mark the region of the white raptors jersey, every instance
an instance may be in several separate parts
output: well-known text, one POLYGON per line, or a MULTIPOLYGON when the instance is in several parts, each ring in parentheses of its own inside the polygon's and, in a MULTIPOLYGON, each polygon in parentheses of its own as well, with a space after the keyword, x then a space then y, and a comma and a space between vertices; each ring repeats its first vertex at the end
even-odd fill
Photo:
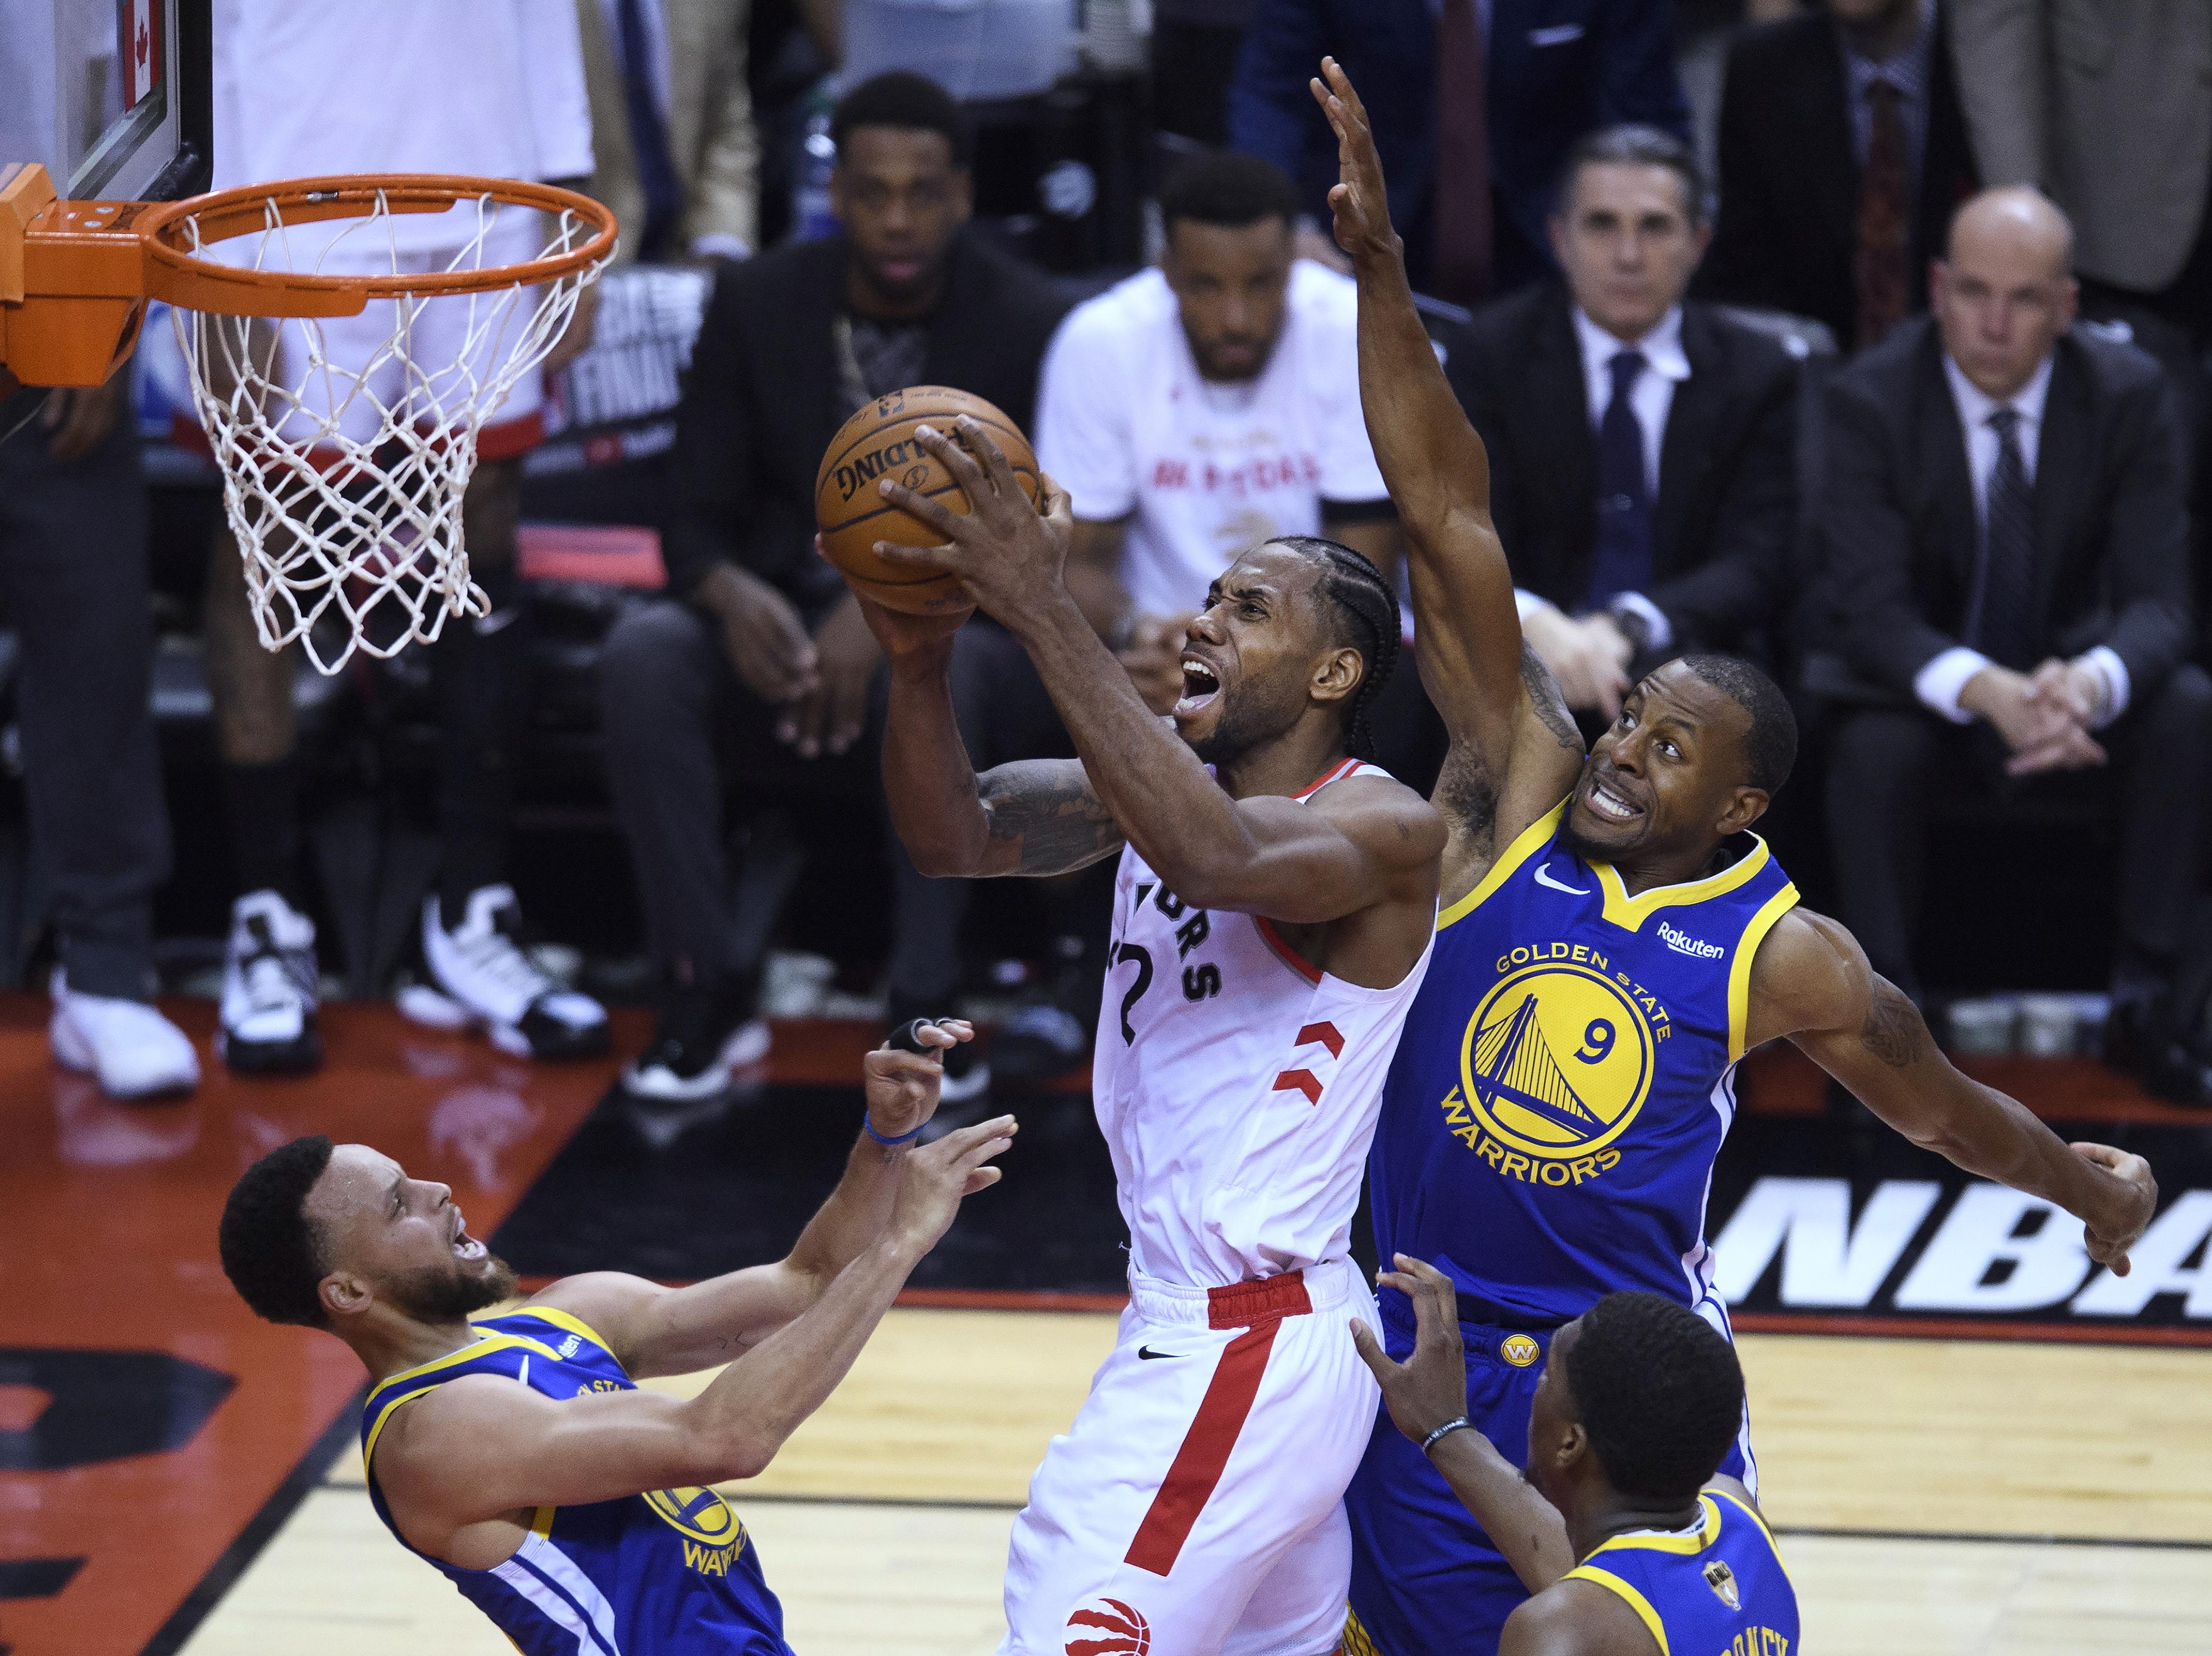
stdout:
MULTIPOLYGON (((1386 1074, 1408 1008, 1428 967, 1429 951, 1391 988, 1362 988, 1317 970, 1294 954, 1264 918, 1193 907, 1170 891, 1133 848, 1124 848, 1117 875, 1114 926, 1094 1060, 1095 1112, 1112 1154, 1135 1272, 1160 1281, 1206 1289, 1305 1267, 1344 1256, 1386 1074)), ((1347 759, 1295 798, 1306 800, 1333 782, 1379 768, 1347 759)))

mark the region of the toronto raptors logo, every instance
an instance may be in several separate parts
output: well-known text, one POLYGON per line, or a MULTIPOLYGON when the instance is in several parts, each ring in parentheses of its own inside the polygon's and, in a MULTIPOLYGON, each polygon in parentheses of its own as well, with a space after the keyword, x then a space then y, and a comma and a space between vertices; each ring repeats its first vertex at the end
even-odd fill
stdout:
POLYGON ((1119 1599, 1101 1597, 1079 1605, 1068 1618, 1065 1656, 1146 1656, 1150 1645, 1149 1623, 1136 1609, 1119 1599))

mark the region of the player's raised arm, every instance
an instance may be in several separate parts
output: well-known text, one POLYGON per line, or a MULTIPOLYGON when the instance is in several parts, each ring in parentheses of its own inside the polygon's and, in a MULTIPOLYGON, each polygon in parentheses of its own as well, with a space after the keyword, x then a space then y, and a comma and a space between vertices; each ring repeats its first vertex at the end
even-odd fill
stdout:
POLYGON ((448 1557, 466 1527, 527 1508, 586 1504, 661 1489, 702 1485, 758 1474, 792 1432, 836 1389, 915 1265, 947 1229, 963 1198, 996 1181, 999 1170, 987 1164, 1012 1143, 1005 1118, 956 1131, 903 1156, 890 1222, 802 1315, 727 1366, 701 1393, 686 1399, 650 1389, 591 1392, 557 1401, 500 1375, 476 1374, 452 1381, 393 1412, 374 1444, 371 1469, 405 1539, 422 1550, 448 1557))
MULTIPOLYGON (((923 427, 916 437, 963 486, 972 510, 963 517, 889 479, 880 486, 886 500, 944 533, 947 544, 924 552, 879 543, 875 550, 886 560, 950 568, 988 612, 1021 638, 1078 750, 1090 792, 1146 862, 1186 901, 1301 924, 1335 920, 1398 896, 1432 902, 1443 830, 1432 809, 1402 786, 1382 779, 1354 778, 1304 807, 1285 797, 1232 798, 1170 725, 1149 711, 1126 673, 1085 621, 1064 579, 1064 561, 1072 525, 1066 494, 1054 486, 1045 514, 1033 508, 988 432, 963 416, 958 444, 923 427)), ((1282 582, 1256 577, 1230 595, 1218 581, 1193 635, 1225 601, 1249 605, 1265 619, 1309 600, 1282 582)), ((938 796, 931 815, 951 816, 956 769, 942 746, 951 723, 949 698, 921 734, 941 748, 927 763, 938 796)), ((1340 679, 1330 688, 1349 696, 1364 670, 1359 651, 1345 648, 1325 670, 1340 679)), ((886 783, 896 791, 917 760, 893 754, 905 734, 896 722, 886 730, 886 783)), ((969 859, 999 806, 968 816, 963 846, 969 859)), ((1072 784, 1048 798, 1058 810, 1073 796, 1072 784)))
POLYGON ((890 688, 880 762, 892 824, 919 872, 935 877, 1042 877, 1073 871, 1118 852, 1124 838, 1077 760, 1018 761, 976 775, 957 726, 950 681, 953 633, 966 617, 916 616, 892 612, 861 597, 861 610, 884 650, 890 688))
POLYGON ((1398 1253, 1392 1271, 1377 1273, 1377 1286, 1407 1295, 1415 1309, 1416 1333, 1413 1350, 1403 1364, 1390 1359, 1375 1332, 1355 1318, 1351 1325, 1357 1350, 1378 1381, 1392 1422, 1404 1435, 1421 1447, 1456 1496, 1480 1523, 1531 1594, 1542 1592, 1577 1562, 1562 1515, 1468 1419, 1467 1362, 1452 1280, 1425 1262, 1398 1253))
MULTIPOLYGON (((1312 89, 1338 136, 1341 178, 1329 194, 1338 244, 1352 257, 1358 286, 1360 393, 1370 442, 1405 531, 1422 679, 1456 743, 1472 743, 1499 783, 1532 711, 1544 711, 1522 682, 1522 642, 1510 573, 1492 519, 1488 461, 1483 445, 1453 394, 1413 301, 1400 240, 1391 224, 1382 167, 1360 96, 1334 58, 1326 58, 1312 89)), ((1569 773, 1561 766, 1557 786, 1532 809, 1547 810, 1565 790, 1569 773)), ((1547 729, 1551 745, 1560 745, 1556 730, 1547 729)))
POLYGON ((2145 1160, 2110 1146, 2062 1141, 2020 1102, 1960 1073, 1938 1048, 1913 1002, 1871 968, 1856 939, 1838 921, 1799 908, 1775 925, 1755 956, 1751 979, 1750 1044, 1785 1035, 1888 1125, 1969 1173, 2054 1203, 2084 1222, 2086 1249, 2093 1259, 2124 1276, 2129 1250, 2148 1226, 2156 1207, 2156 1183, 2145 1160))
MULTIPOLYGON (((633 1379, 690 1373, 730 1362, 808 1311, 849 1265, 881 1237, 890 1219, 908 1146, 938 1107, 945 1052, 973 1037, 973 1027, 961 1019, 919 1022, 920 1053, 885 1042, 863 1060, 868 1124, 850 1152, 843 1177, 783 1259, 673 1289, 622 1272, 587 1272, 561 1279, 530 1303, 577 1316, 599 1334, 633 1379)), ((1007 1137, 1017 1130, 1012 1117, 1000 1120, 1007 1137)))

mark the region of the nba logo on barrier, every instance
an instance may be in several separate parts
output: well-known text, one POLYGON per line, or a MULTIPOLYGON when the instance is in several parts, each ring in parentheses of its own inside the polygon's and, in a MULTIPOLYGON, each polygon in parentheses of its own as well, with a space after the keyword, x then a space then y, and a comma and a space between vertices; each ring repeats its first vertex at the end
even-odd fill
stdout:
POLYGON ((1541 1354, 1536 1340, 1522 1332, 1507 1335, 1499 1344, 1498 1354, 1505 1362, 1517 1368, 1525 1368, 1534 1364, 1541 1354))
POLYGON ((1146 1656, 1150 1644, 1149 1625, 1144 1616, 1122 1600, 1102 1598, 1085 1602, 1068 1617, 1066 1656, 1146 1656))

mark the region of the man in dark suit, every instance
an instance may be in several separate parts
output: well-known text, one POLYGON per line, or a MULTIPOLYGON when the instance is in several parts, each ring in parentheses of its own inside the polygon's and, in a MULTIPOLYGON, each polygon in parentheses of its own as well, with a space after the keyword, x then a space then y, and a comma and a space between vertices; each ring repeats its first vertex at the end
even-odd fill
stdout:
POLYGON ((2188 937, 2212 760, 2212 680, 2189 660, 2192 642, 2180 434, 2171 390, 2153 359, 2131 347, 2069 331, 2075 303, 2069 226, 2045 197, 2018 187, 1984 192, 1960 211, 1931 280, 1932 318, 1908 323, 1838 376, 1829 389, 1827 466, 1818 516, 1826 604, 1836 647, 1868 693, 1844 703, 1832 728, 1828 807, 1845 919, 1878 971, 1917 994, 1911 947, 1930 792, 1937 779, 1995 790, 2112 762, 2119 774, 2094 789, 2120 816, 2119 952, 2112 974, 2118 1047, 2155 1089, 2203 1097, 2202 1071, 2178 1040, 2170 989, 2188 937))
MULTIPOLYGON (((740 937, 730 916, 721 816, 726 774, 754 798, 830 798, 868 809, 876 798, 870 702, 880 653, 842 579, 814 553, 814 482, 822 454, 842 423, 867 400, 917 383, 955 385, 994 402, 1025 428, 1031 421, 1038 365, 1067 302, 1046 276, 995 251, 967 226, 972 198, 965 126, 950 96, 923 77, 895 72, 855 87, 836 113, 837 235, 778 250, 723 272, 700 331, 685 385, 672 469, 678 495, 667 537, 668 599, 629 615, 610 635, 601 665, 611 791, 632 851, 653 954, 673 991, 653 1041, 624 1075, 633 1094, 662 1100, 706 1097, 721 1089, 732 1065, 765 1052, 766 1028, 757 1018, 762 927, 740 937)), ((980 763, 1023 757, 1065 738, 1023 650, 999 628, 978 623, 960 632, 953 673, 963 732, 980 763)), ((896 849, 891 1009, 899 1022, 942 1004, 954 987, 965 884, 922 880, 896 849)), ((976 1089, 979 1077, 958 1065, 948 1068, 948 1100, 976 1089)))
POLYGON ((1827 0, 1824 10, 1747 31, 1733 43, 1728 58, 1717 138, 1719 202, 1717 235, 1697 281, 1699 294, 1717 300, 1782 310, 1823 322, 1845 353, 1875 343, 1906 315, 1926 306, 1928 264, 1941 250, 1951 214, 1977 187, 1951 57, 1934 0, 1827 0))
POLYGON ((1627 685, 1650 664, 1690 648, 1760 653, 1787 574, 1795 513, 1794 452, 1796 363, 1778 343, 1682 295, 1709 233, 1696 165, 1686 145, 1653 129, 1628 127, 1594 132, 1571 150, 1550 235, 1565 276, 1480 310, 1447 358, 1448 376, 1492 456, 1493 513, 1518 586, 1524 635, 1559 681, 1571 707, 1611 720, 1627 685))
POLYGON ((1323 53, 1334 55, 1364 93, 1388 179, 1393 220, 1407 239, 1408 269, 1423 290, 1462 303, 1528 283, 1549 271, 1545 224, 1561 161, 1577 137, 1601 126, 1642 122, 1688 137, 1688 109, 1674 70, 1671 0, 1268 0, 1255 17, 1229 97, 1231 145, 1270 160, 1300 182, 1316 221, 1327 221, 1326 191, 1337 179, 1336 146, 1307 88, 1323 53))

